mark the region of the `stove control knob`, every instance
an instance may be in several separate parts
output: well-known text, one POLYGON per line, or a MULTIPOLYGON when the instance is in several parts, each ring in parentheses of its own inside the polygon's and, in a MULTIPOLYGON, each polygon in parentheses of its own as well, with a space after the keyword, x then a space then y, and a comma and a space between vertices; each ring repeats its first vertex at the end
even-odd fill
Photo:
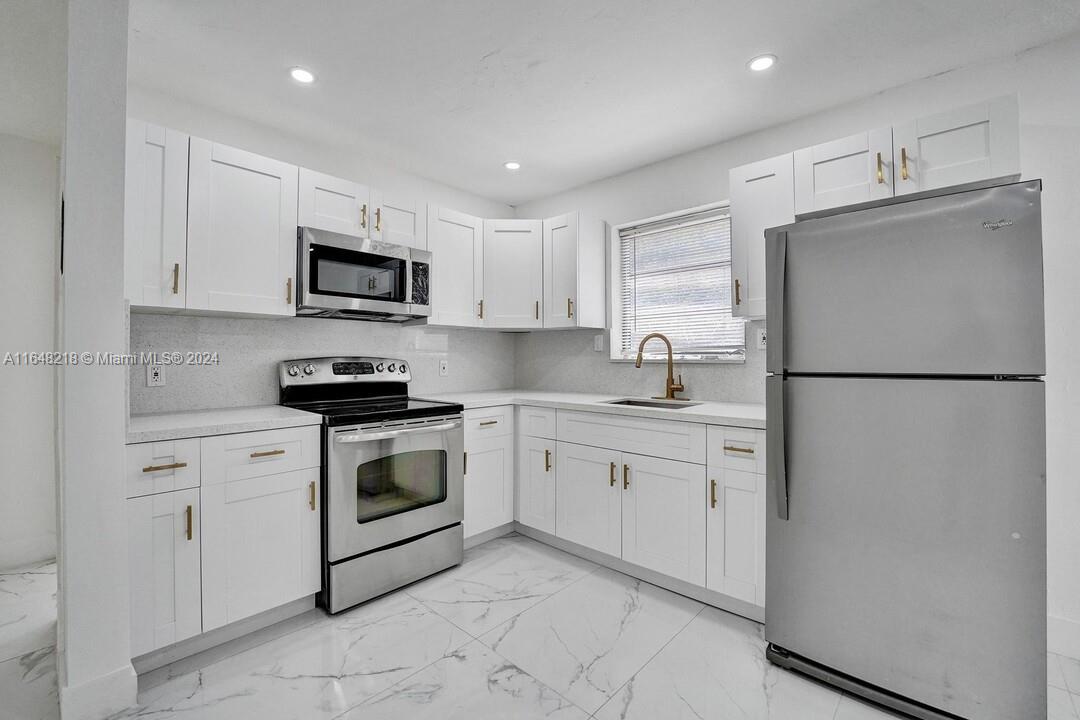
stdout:
POLYGON ((399 368, 399 372, 403 374, 407 372, 407 366, 403 363, 402 363, 399 368))
POLYGON ((375 368, 377 372, 383 372, 384 370, 384 364, 382 363, 378 363, 375 368))
POLYGON ((312 375, 316 372, 316 368, 313 364, 309 363, 303 368, 303 372, 308 376, 312 375))
POLYGON ((392 363, 388 365, 387 370, 388 372, 392 373, 396 371, 396 367, 394 363, 392 363))
POLYGON ((298 376, 300 373, 300 368, 296 365, 292 365, 288 367, 287 372, 289 376, 294 377, 298 376))

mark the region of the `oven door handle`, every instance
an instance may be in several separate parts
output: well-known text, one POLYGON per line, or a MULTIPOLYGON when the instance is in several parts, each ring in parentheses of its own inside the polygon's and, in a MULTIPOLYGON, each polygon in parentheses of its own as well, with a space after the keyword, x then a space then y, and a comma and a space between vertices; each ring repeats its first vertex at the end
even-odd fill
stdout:
POLYGON ((386 431, 354 433, 337 435, 334 441, 343 444, 391 439, 416 434, 425 434, 450 430, 462 427, 460 419, 452 422, 391 430, 386 431))

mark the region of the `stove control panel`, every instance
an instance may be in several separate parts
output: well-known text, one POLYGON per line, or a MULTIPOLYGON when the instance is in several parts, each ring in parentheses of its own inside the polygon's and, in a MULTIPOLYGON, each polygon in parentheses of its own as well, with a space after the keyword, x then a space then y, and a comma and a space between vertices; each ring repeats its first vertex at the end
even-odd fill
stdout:
POLYGON ((393 382, 406 383, 411 380, 410 368, 404 360, 387 358, 365 357, 332 357, 330 358, 305 358, 285 361, 280 364, 279 377, 281 387, 301 385, 359 382, 393 382))

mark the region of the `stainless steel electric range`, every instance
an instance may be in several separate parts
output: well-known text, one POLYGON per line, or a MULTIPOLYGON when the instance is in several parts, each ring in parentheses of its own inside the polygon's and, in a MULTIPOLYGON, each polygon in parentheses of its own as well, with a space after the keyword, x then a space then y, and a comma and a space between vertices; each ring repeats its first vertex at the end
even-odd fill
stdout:
POLYGON ((405 360, 371 357, 333 357, 290 360, 280 364, 280 404, 323 415, 322 487, 323 491, 322 525, 323 585, 320 604, 333 614, 461 562, 463 553, 463 406, 456 404, 410 398, 407 389, 412 374, 405 360))

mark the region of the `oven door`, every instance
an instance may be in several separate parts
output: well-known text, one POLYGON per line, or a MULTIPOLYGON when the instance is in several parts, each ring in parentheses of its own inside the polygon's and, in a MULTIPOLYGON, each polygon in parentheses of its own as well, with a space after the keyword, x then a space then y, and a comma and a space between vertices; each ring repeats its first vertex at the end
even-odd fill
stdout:
POLYGON ((407 247, 302 227, 300 232, 298 313, 307 310, 332 310, 361 313, 412 314, 413 289, 412 284, 413 264, 410 251, 407 247))
POLYGON ((463 423, 460 415, 397 423, 328 429, 327 555, 330 563, 339 561, 461 522, 463 517, 463 423))

